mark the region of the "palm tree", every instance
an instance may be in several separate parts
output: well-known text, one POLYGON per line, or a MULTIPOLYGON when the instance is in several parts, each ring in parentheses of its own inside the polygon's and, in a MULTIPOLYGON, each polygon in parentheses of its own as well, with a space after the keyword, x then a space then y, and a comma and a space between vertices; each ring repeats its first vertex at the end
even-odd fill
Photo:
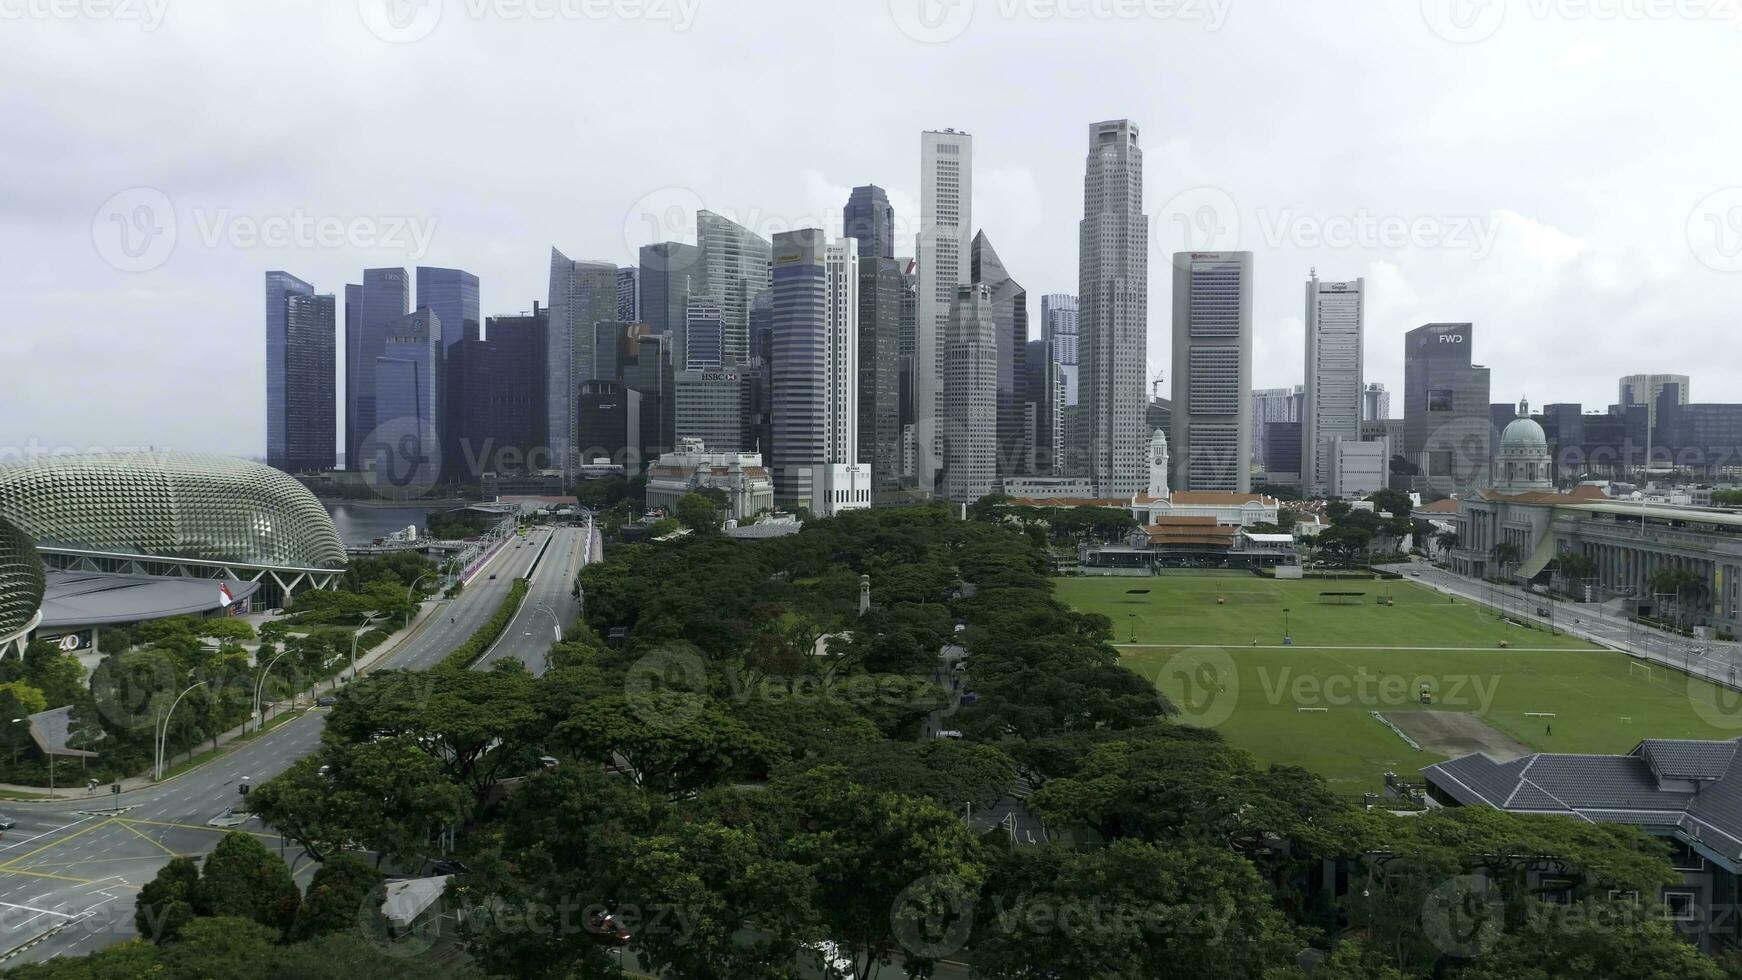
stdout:
POLYGON ((1461 542, 1461 538, 1457 531, 1448 530, 1440 532, 1434 536, 1435 543, 1443 550, 1448 552, 1457 548, 1461 542))
POLYGON ((1558 561, 1559 570, 1570 586, 1582 581, 1595 578, 1597 570, 1596 561, 1590 556, 1580 552, 1570 552, 1561 556, 1558 561))
POLYGON ((1675 604, 1679 626, 1686 629, 1687 604, 1697 601, 1707 590, 1705 578, 1689 569, 1677 567, 1664 567, 1652 572, 1648 581, 1654 593, 1671 596, 1675 604))
POLYGON ((1519 561, 1521 552, 1518 546, 1511 542, 1502 542, 1494 545, 1490 553, 1490 559, 1504 570, 1508 566, 1515 566, 1519 561))

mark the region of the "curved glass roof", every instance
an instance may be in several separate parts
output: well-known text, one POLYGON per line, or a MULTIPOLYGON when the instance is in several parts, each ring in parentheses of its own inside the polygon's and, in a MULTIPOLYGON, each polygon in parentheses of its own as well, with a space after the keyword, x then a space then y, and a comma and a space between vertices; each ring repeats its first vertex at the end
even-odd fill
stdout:
POLYGON ((45 570, 31 539, 14 525, 0 518, 0 638, 16 634, 29 625, 41 605, 45 588, 45 570))
POLYGON ((347 561, 338 532, 326 510, 306 488, 286 474, 264 465, 221 456, 180 453, 143 452, 127 454, 51 455, 0 464, 0 516, 11 520, 32 540, 45 547, 59 547, 292 568, 334 568, 347 561))

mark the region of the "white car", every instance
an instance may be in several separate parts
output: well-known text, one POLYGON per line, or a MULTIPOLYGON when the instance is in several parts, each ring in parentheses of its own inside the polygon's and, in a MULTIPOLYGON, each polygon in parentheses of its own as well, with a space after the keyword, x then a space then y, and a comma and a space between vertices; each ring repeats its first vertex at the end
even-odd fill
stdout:
POLYGON ((815 957, 804 957, 806 967, 821 962, 823 980, 852 980, 857 974, 855 961, 840 944, 829 940, 804 943, 801 949, 815 957))
POLYGON ((940 730, 935 733, 935 737, 942 738, 959 740, 964 738, 964 733, 958 730, 940 730))

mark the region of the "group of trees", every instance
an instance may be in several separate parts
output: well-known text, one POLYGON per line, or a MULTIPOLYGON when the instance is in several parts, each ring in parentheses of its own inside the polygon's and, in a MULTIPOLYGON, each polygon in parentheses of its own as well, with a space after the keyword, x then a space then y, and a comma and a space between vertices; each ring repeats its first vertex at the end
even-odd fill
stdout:
MULTIPOLYGON (((300 849, 332 866, 351 842, 368 850, 381 871, 415 873, 456 844, 465 867, 446 897, 472 961, 488 975, 543 978, 619 975, 608 951, 607 909, 648 971, 681 977, 797 977, 796 964, 828 939, 856 955, 861 978, 898 959, 911 975, 946 955, 970 959, 979 975, 1024 978, 1305 978, 1298 957, 1311 946, 1329 959, 1314 976, 1373 978, 1722 977, 1721 971, 1620 895, 1654 896, 1674 876, 1661 845, 1630 828, 1463 808, 1406 819, 1349 805, 1301 768, 1261 767, 1210 729, 1185 724, 1149 681, 1120 665, 1106 617, 1074 611, 1053 598, 1044 544, 994 512, 964 523, 940 506, 851 512, 783 538, 745 543, 700 533, 669 544, 624 546, 582 572, 587 619, 554 649, 540 678, 509 662, 485 671, 379 674, 347 689, 329 716, 320 751, 250 794, 255 808, 300 849), (1051 840, 1017 847, 1006 829, 963 820, 1014 792, 1045 822, 1051 840), (964 645, 974 702, 959 705, 936 679, 939 649, 964 645), (1552 867, 1571 880, 1573 916, 1531 891, 1531 870, 1552 867), (928 716, 941 711, 963 740, 926 738, 928 716), (870 576, 873 609, 859 613, 859 576, 870 576), (1491 885, 1480 895, 1457 890, 1478 873, 1491 885)), ((295 940, 295 917, 263 923, 295 940)), ((248 898, 233 909, 282 908, 248 898)), ((1193 676, 1204 697, 1217 679, 1193 676)))
POLYGON ((349 855, 338 855, 318 868, 305 894, 299 892, 284 861, 249 834, 232 832, 202 862, 186 857, 173 858, 138 894, 133 921, 140 938, 82 958, 59 958, 10 970, 6 976, 26 980, 80 980, 147 977, 180 980, 244 977, 274 980, 408 978, 427 980, 456 975, 427 964, 388 956, 359 925, 368 922, 367 913, 382 900, 381 877, 370 865, 349 855))
POLYGON ((1314 543, 1326 556, 1345 565, 1352 565, 1376 546, 1387 546, 1394 550, 1422 531, 1411 518, 1415 504, 1408 494, 1392 489, 1382 489, 1368 499, 1374 506, 1370 509, 1358 509, 1348 502, 1339 500, 1328 502, 1325 513, 1331 525, 1316 536, 1314 543))
POLYGON ((1074 546, 1084 543, 1122 543, 1140 524, 1128 509, 1114 507, 1034 506, 1012 504, 1013 497, 995 492, 970 505, 969 516, 976 521, 1007 521, 1024 529, 1037 543, 1074 546))

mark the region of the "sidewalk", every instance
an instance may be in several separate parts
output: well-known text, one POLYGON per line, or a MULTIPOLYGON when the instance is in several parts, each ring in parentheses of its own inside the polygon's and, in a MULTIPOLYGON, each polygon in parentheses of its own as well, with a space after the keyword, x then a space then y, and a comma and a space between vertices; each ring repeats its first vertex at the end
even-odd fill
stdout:
MULTIPOLYGON (((449 600, 435 599, 424 602, 408 627, 397 631, 372 651, 358 654, 357 669, 359 674, 367 673, 396 651, 403 644, 419 634, 426 625, 433 620, 449 600)), ((111 799, 113 795, 106 790, 93 797, 82 783, 76 782, 71 786, 57 786, 52 795, 46 787, 0 783, 0 793, 41 796, 56 800, 111 799)), ((222 757, 224 750, 255 727, 255 719, 251 717, 241 725, 218 735, 215 741, 219 754, 209 759, 208 763, 222 757)), ((332 678, 318 682, 313 687, 289 699, 293 705, 297 697, 306 697, 312 700, 323 688, 330 692, 341 686, 341 677, 349 672, 348 662, 332 678)), ((120 782, 123 794, 164 784, 153 780, 148 774, 123 778, 120 782)), ((204 740, 188 751, 188 759, 196 757, 202 752, 212 752, 213 740, 204 740)), ((166 768, 174 768, 174 757, 165 760, 166 768)), ((263 704, 263 717, 269 714, 271 705, 263 704)))

